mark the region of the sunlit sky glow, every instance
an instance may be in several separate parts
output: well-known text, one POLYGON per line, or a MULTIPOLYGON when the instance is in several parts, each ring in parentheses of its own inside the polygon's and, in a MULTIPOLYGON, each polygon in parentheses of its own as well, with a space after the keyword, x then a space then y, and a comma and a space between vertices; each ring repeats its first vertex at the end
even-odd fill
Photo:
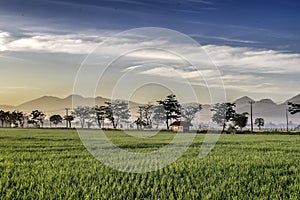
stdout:
MULTIPOLYGON (((17 105, 26 101, 46 95, 50 96, 66 97, 72 93, 74 81, 78 70, 83 60, 101 41, 108 40, 114 34, 134 28, 147 27, 159 27, 166 28, 180 32, 189 36, 198 42, 220 70, 229 102, 230 101, 246 95, 256 99, 271 98, 277 102, 281 102, 300 93, 299 87, 300 83, 300 1, 269 1, 265 0, 257 1, 222 0, 218 1, 202 0, 172 1, 153 1, 119 0, 105 1, 88 0, 84 1, 76 0, 14 0, 6 1, 2 0, 0 6, 0 104, 17 105)), ((97 92, 99 96, 108 97, 111 89, 108 81, 114 79, 115 74, 132 70, 138 75, 157 77, 176 80, 176 73, 191 80, 195 87, 202 87, 204 83, 200 80, 195 80, 195 71, 189 70, 188 65, 180 65, 169 55, 153 51, 140 51, 130 55, 132 59, 117 63, 115 70, 107 74, 105 89, 97 92), (158 59, 164 65, 150 65, 139 60, 158 59), (172 65, 175 72, 168 73, 167 65, 172 65)), ((145 40, 141 37, 132 36, 121 40, 111 39, 108 48, 103 47, 103 51, 112 48, 111 54, 117 55, 120 48, 139 48, 145 40)), ((154 86, 147 86, 148 93, 139 89, 138 93, 132 95, 133 100, 143 102, 159 97, 170 91, 164 88, 160 91, 154 86)), ((185 48, 186 53, 192 57, 196 47, 188 46, 170 42, 176 48, 185 48)), ((208 76, 212 76, 210 69, 204 69, 200 72, 208 76)), ((207 98, 200 98, 205 103, 209 102, 207 98)), ((157 44, 166 42, 158 39, 157 44)), ((200 59, 195 55, 195 60, 200 59)))

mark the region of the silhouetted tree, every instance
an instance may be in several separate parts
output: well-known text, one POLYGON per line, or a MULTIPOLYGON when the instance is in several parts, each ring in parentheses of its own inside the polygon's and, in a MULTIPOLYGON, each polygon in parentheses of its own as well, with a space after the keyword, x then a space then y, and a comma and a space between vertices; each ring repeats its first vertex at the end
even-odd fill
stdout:
POLYGON ((0 115, 1 127, 5 126, 4 125, 5 119, 6 121, 6 116, 5 111, 1 110, 0 111, 0 115))
POLYGON ((99 128, 102 128, 103 124, 104 126, 104 121, 106 117, 106 110, 107 110, 106 106, 95 106, 96 120, 99 128))
POLYGON ((32 120, 36 127, 37 127, 39 123, 40 123, 43 128, 43 126, 44 120, 46 116, 43 112, 38 110, 35 110, 31 112, 30 116, 30 120, 32 120))
POLYGON ((189 123, 193 122, 192 121, 195 117, 196 113, 200 111, 202 108, 201 104, 195 103, 192 103, 188 104, 184 104, 182 107, 181 111, 181 115, 185 120, 186 121, 189 123))
POLYGON ((16 111, 14 111, 10 113, 6 113, 8 114, 8 121, 11 125, 15 127, 16 126, 19 124, 21 128, 22 126, 23 128, 24 122, 24 116, 22 112, 16 111), (17 123, 18 121, 18 124, 17 123))
POLYGON ((16 122, 17 121, 16 116, 14 112, 8 112, 10 111, 6 112, 6 122, 7 126, 14 126, 16 122))
POLYGON ((142 129, 142 127, 147 125, 146 121, 141 119, 139 116, 134 122, 137 126, 138 129, 142 129))
POLYGON ((169 130, 169 120, 173 119, 177 119, 179 118, 181 114, 180 109, 181 111, 181 106, 176 98, 176 95, 171 94, 166 97, 165 100, 161 100, 157 101, 159 105, 163 106, 164 110, 165 110, 166 122, 167 129, 169 130))
POLYGON ((226 124, 232 119, 235 113, 234 106, 235 108, 235 103, 216 103, 211 110, 211 111, 215 112, 214 113, 212 117, 212 121, 222 126, 222 131, 223 133, 226 127, 226 124))
POLYGON ((255 123, 259 128, 260 131, 261 129, 261 127, 264 126, 264 119, 262 118, 257 118, 255 119, 255 123))
POLYGON ((150 104, 145 105, 142 107, 143 111, 144 118, 146 123, 144 126, 148 128, 152 128, 152 120, 151 120, 153 113, 153 109, 154 105, 153 105, 149 103, 150 104))
POLYGON ((245 127, 246 127, 248 120, 248 116, 247 118, 248 113, 247 112, 243 112, 245 113, 239 114, 235 113, 232 118, 232 122, 234 123, 234 126, 238 126, 240 129, 241 130, 245 127))
POLYGON ((9 127, 10 125, 10 121, 11 123, 12 118, 9 111, 7 111, 7 113, 6 111, 4 115, 5 117, 5 121, 6 127, 9 127))
POLYGON ((71 128, 71 123, 74 119, 74 116, 72 115, 65 115, 64 118, 64 120, 66 120, 68 124, 68 127, 71 128))
POLYGON ((158 106, 154 106, 153 109, 153 114, 152 121, 154 125, 155 123, 157 130, 160 124, 165 122, 166 121, 166 117, 164 107, 161 105, 156 105, 158 106))
POLYGON ((130 118, 130 114, 129 110, 128 105, 129 104, 124 101, 120 100, 116 100, 109 102, 105 102, 106 106, 105 111, 106 109, 106 118, 110 120, 114 128, 118 128, 117 127, 121 120, 127 120, 130 118))
POLYGON ((139 116, 137 120, 135 122, 140 130, 142 127, 151 128, 152 128, 152 122, 151 117, 152 119, 154 105, 150 104, 144 105, 139 106, 139 116))
POLYGON ((57 124, 62 123, 63 118, 58 114, 54 115, 53 115, 49 118, 50 122, 54 124, 56 128, 57 124))
POLYGON ((24 127, 25 118, 25 114, 24 116, 23 112, 18 111, 14 111, 16 116, 17 121, 19 122, 20 127, 24 127))
POLYGON ((289 102, 288 103, 289 106, 288 111, 293 115, 297 113, 300 112, 300 104, 289 102))
POLYGON ((75 116, 79 118, 81 126, 81 128, 84 128, 85 124, 87 120, 91 120, 92 116, 90 115, 93 115, 95 113, 94 109, 88 106, 79 106, 77 107, 76 107, 72 113, 75 116))

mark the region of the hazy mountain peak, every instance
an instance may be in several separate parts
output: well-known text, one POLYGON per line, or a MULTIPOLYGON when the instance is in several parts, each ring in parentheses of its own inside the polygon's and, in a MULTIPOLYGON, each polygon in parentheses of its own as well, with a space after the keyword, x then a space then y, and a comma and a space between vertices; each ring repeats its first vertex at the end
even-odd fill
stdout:
POLYGON ((251 102, 249 101, 253 101, 253 99, 252 99, 247 96, 244 96, 240 98, 235 100, 234 103, 239 104, 245 104, 251 102))
POLYGON ((262 99, 256 103, 266 103, 275 104, 275 102, 273 100, 269 99, 262 99))
POLYGON ((300 94, 297 95, 287 100, 285 103, 290 102, 296 103, 300 103, 300 94))

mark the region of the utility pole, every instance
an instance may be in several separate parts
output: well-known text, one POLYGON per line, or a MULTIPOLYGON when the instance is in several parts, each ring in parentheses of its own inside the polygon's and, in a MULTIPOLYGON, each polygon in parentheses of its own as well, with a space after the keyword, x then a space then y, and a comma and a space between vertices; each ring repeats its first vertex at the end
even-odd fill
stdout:
POLYGON ((65 108, 66 112, 66 128, 68 128, 68 119, 67 121, 68 117, 68 110, 69 112, 70 108, 65 108))
POLYGON ((289 124, 288 113, 288 109, 286 107, 286 122, 287 128, 287 132, 289 132, 289 124))
POLYGON ((251 100, 249 101, 250 105, 250 112, 251 126, 251 133, 253 133, 253 104, 256 102, 251 100))

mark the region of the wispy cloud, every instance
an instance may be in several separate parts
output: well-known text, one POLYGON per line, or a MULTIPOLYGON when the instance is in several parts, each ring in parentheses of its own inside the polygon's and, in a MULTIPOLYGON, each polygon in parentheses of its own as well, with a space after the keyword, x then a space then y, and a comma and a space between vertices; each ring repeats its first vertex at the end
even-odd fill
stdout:
POLYGON ((0 52, 2 51, 6 51, 7 49, 6 45, 5 45, 8 41, 11 36, 10 35, 8 32, 0 32, 0 52))
MULTIPOLYGON (((108 52, 116 56, 120 56, 120 52, 132 51, 126 56, 129 57, 144 60, 150 59, 165 60, 166 64, 170 64, 183 59, 169 51, 164 51, 164 49, 155 49, 155 47, 166 46, 171 46, 174 51, 179 50, 184 51, 194 63, 202 67, 213 65, 212 62, 219 66, 221 70, 228 70, 246 72, 250 72, 254 71, 264 73, 291 73, 300 72, 299 66, 300 64, 300 54, 283 52, 275 50, 244 47, 236 47, 225 45, 207 45, 200 47, 190 45, 174 41, 169 41, 159 38, 156 40, 139 37, 134 37, 132 34, 125 37, 109 37, 106 35, 99 35, 101 36, 82 34, 61 34, 57 35, 53 34, 37 33, 26 34, 21 37, 16 37, 7 32, 0 32, 0 49, 3 51, 40 52, 46 52, 51 53, 55 52, 73 54, 87 54, 102 41, 105 41, 105 45, 98 49, 99 53, 104 52, 108 52), (209 56, 199 55, 199 51, 203 52, 203 49, 209 56), (144 49, 148 46, 150 49, 144 49), (212 58, 211 62, 208 58, 212 58)), ((250 41, 242 41, 245 42, 252 42, 250 41)))
POLYGON ((219 36, 211 36, 199 34, 190 34, 191 37, 196 38, 206 38, 219 40, 223 41, 232 42, 240 43, 244 43, 253 44, 258 43, 260 42, 249 40, 244 40, 235 38, 231 38, 219 36))
POLYGON ((93 38, 95 41, 91 41, 91 37, 70 35, 35 35, 37 36, 32 36, 24 38, 17 39, 13 41, 6 44, 7 50, 12 51, 30 51, 49 52, 53 52, 74 53, 86 53, 90 50, 95 46, 97 39, 93 38))
POLYGON ((207 45, 203 47, 217 65, 224 69, 230 69, 238 71, 248 72, 252 72, 254 71, 258 72, 271 73, 278 73, 276 74, 285 73, 291 73, 300 72, 299 66, 300 64, 300 54, 296 54, 288 53, 272 50, 259 49, 243 47, 220 46, 214 45, 207 45))

